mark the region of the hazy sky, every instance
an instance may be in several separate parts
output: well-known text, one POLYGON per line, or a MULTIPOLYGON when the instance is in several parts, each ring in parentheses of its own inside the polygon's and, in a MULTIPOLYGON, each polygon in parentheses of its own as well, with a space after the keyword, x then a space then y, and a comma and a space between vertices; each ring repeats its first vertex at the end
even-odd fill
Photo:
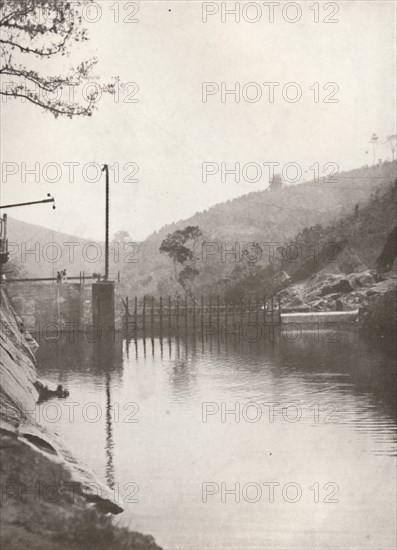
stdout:
MULTIPOLYGON (((239 3, 242 18, 237 24, 231 15, 222 23, 221 8, 203 24, 201 1, 150 1, 139 2, 138 23, 122 22, 134 6, 119 2, 120 22, 115 22, 115 1, 101 1, 102 15, 97 23, 87 23, 91 39, 86 48, 99 57, 97 72, 103 82, 118 74, 122 82, 139 84, 138 103, 123 102, 127 93, 121 92, 118 104, 112 97, 102 97, 93 118, 57 119, 31 104, 12 101, 2 104, 2 163, 17 163, 17 174, 2 178, 1 203, 40 199, 49 191, 56 197, 57 209, 54 214, 48 205, 10 210, 10 214, 20 219, 84 237, 103 238, 104 180, 89 182, 86 176, 95 180, 96 170, 82 167, 90 163, 120 164, 120 182, 112 182, 111 215, 111 232, 126 228, 134 239, 140 239, 167 223, 187 217, 212 205, 268 186, 266 167, 258 182, 236 181, 229 175, 222 183, 220 172, 203 183, 202 162, 226 162, 229 169, 235 163, 298 162, 306 179, 310 177, 312 163, 336 162, 342 170, 373 162, 369 139, 374 131, 384 140, 387 135, 395 134, 395 25, 395 3, 391 0, 330 2, 340 9, 333 17, 340 22, 328 24, 321 21, 334 10, 320 4, 319 23, 314 22, 313 2, 299 2, 303 14, 299 22, 291 23, 282 18, 281 6, 275 8, 274 23, 270 23, 266 7, 255 23, 244 20, 254 17, 259 2, 243 13, 244 2, 239 3), (247 101, 242 94, 239 104, 230 94, 222 104, 220 92, 202 101, 202 82, 226 83, 228 90, 236 84, 257 83, 263 95, 257 102, 247 101), (293 104, 283 98, 282 89, 287 82, 297 82, 303 91, 301 100, 293 104), (28 169, 39 162, 41 175, 39 184, 23 173, 23 162, 28 169), (337 83, 336 103, 325 103, 321 100, 334 90, 334 84, 325 91, 322 87, 329 82, 337 83), (47 163, 58 163, 62 169, 59 183, 50 182, 56 172, 44 168, 47 163), (269 102, 265 82, 279 82, 273 103, 269 102), (139 164, 138 182, 122 181, 134 167, 125 163, 139 164), (69 181, 69 170, 65 163, 78 162, 73 183, 69 181), (314 102, 314 91, 308 88, 319 82, 320 102, 314 102)), ((381 143, 376 157, 391 158, 391 152, 381 143)), ((245 97, 251 100, 257 87, 244 90, 245 97)), ((287 15, 292 19, 296 13, 290 7, 287 15)), ((290 98, 294 98, 294 90, 289 88, 290 98)), ((215 9, 213 1, 207 11, 215 9)))

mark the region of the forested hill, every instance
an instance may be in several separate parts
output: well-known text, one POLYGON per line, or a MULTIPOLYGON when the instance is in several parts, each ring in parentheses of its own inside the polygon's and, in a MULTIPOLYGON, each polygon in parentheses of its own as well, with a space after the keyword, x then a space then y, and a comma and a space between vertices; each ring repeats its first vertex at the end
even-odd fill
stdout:
MULTIPOLYGON (((337 182, 308 182, 274 191, 267 190, 248 194, 212 207, 189 218, 166 226, 150 236, 140 245, 139 262, 135 264, 126 264, 123 269, 124 279, 135 294, 165 294, 182 291, 181 287, 176 283, 170 258, 159 253, 160 244, 167 235, 187 226, 198 226, 203 234, 201 241, 232 244, 238 242, 242 246, 248 242, 275 242, 284 243, 292 239, 306 227, 310 227, 317 224, 328 225, 350 214, 356 207, 364 204, 376 190, 386 191, 396 178, 396 161, 339 173, 336 177, 337 182)), ((203 265, 197 265, 201 272, 196 282, 200 291, 209 291, 215 280, 227 276, 232 265, 221 264, 219 253, 219 262, 215 258, 203 265)), ((200 242, 197 249, 202 247, 200 242)))
MULTIPOLYGON (((203 234, 196 248, 196 253, 200 256, 202 241, 213 242, 220 247, 231 246, 237 242, 242 246, 249 242, 278 242, 282 244, 292 239, 304 229, 319 224, 328 225, 352 213, 357 205, 364 205, 375 191, 385 192, 396 177, 396 162, 386 162, 374 167, 365 167, 336 175, 338 182, 308 182, 278 190, 254 192, 214 206, 189 218, 166 226, 146 239, 139 247, 139 252, 127 247, 127 259, 120 258, 118 264, 111 260, 111 273, 122 271, 124 281, 130 294, 171 294, 184 291, 175 279, 171 258, 159 253, 160 245, 167 235, 187 226, 198 226, 203 234)), ((69 275, 78 275, 80 271, 91 272, 104 272, 103 243, 95 243, 91 247, 88 240, 58 232, 36 225, 28 224, 9 217, 8 235, 12 250, 10 260, 16 263, 28 277, 51 277, 57 270, 66 268, 69 275), (23 253, 24 247, 28 250, 37 248, 39 256, 23 253), (95 246, 100 247, 98 261, 91 261, 96 252, 95 246), (49 259, 58 253, 60 259, 54 263, 49 259), (66 243, 77 243, 73 249, 66 243), (52 242, 56 242, 56 247, 47 246, 52 242), (72 262, 70 254, 74 251, 74 256, 72 262)), ((221 254, 213 256, 205 265, 199 260, 197 266, 200 270, 200 275, 197 279, 198 291, 209 292, 218 281, 229 274, 234 265, 229 262, 221 263, 221 254)), ((377 224, 376 218, 372 223, 377 224)))

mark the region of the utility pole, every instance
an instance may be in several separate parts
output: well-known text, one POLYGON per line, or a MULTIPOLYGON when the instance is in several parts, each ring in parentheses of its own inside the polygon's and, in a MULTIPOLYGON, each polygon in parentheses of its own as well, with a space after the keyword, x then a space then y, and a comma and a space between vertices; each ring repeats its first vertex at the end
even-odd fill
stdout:
MULTIPOLYGON (((115 286, 113 281, 109 281, 109 208, 110 200, 109 177, 109 166, 105 163, 101 171, 105 172, 106 180, 105 213, 105 274, 104 281, 99 281, 92 284, 92 315, 93 325, 100 328, 105 339, 105 344, 101 347, 105 350, 107 345, 111 343, 112 333, 114 339, 115 323, 115 286)), ((100 347, 102 341, 100 338, 100 347)))
POLYGON ((101 170, 105 172, 106 182, 106 186, 105 209, 106 227, 105 231, 105 281, 108 281, 109 275, 109 204, 110 200, 109 193, 109 167, 106 163, 101 170))

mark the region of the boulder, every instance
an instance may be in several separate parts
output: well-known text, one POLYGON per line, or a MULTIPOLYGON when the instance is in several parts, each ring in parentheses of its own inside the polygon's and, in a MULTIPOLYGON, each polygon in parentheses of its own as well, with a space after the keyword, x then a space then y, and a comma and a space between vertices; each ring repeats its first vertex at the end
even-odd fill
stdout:
POLYGON ((325 300, 321 299, 315 301, 310 304, 311 308, 316 311, 323 311, 328 309, 328 304, 325 300))
POLYGON ((317 286, 325 283, 326 282, 330 282, 335 281, 339 279, 341 275, 340 273, 331 273, 327 272, 323 269, 322 271, 314 275, 308 279, 308 285, 313 286, 317 286))
POLYGON ((355 274, 355 279, 356 285, 360 287, 365 286, 371 286, 375 284, 376 282, 373 276, 369 271, 365 271, 365 272, 355 274))
POLYGON ((367 291, 366 296, 369 297, 379 294, 379 292, 375 289, 371 289, 367 291))
POLYGON ((290 308, 303 305, 303 302, 299 296, 295 296, 291 301, 286 304, 287 305, 285 306, 290 308))
POLYGON ((316 276, 320 276, 334 275, 338 275, 342 274, 337 264, 335 263, 330 263, 325 267, 318 272, 316 276))
POLYGON ((341 270, 345 273, 360 272, 366 269, 365 265, 357 255, 353 253, 349 253, 347 252, 338 258, 339 262, 339 266, 341 270))
POLYGON ((343 278, 338 281, 333 283, 333 284, 324 285, 321 289, 321 290, 320 294, 324 296, 325 295, 337 292, 340 293, 347 293, 352 291, 353 289, 351 284, 348 279, 344 278, 343 278))
POLYGON ((341 294, 339 293, 335 293, 327 295, 327 299, 330 300, 335 300, 340 298, 341 296, 341 294))

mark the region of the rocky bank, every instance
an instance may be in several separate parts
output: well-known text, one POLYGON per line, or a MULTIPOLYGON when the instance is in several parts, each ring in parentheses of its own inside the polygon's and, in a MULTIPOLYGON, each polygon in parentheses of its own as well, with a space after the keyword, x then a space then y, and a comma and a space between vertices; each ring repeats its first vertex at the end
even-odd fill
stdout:
POLYGON ((0 502, 2 526, 0 537, 0 547, 9 550, 121 550, 159 550, 152 537, 117 528, 112 524, 112 515, 122 511, 109 489, 100 482, 88 467, 79 463, 62 443, 55 433, 50 432, 35 421, 35 406, 39 397, 34 352, 37 346, 34 340, 25 330, 23 324, 11 306, 5 290, 0 288, 0 403, 0 443, 1 455, 0 478, 2 497, 0 502))
POLYGON ((365 269, 361 271, 349 273, 342 273, 337 266, 327 266, 327 268, 313 275, 306 280, 289 286, 279 293, 283 312, 350 311, 359 310, 358 323, 365 334, 378 338, 391 340, 395 337, 396 319, 396 302, 397 276, 395 270, 381 275, 375 269, 365 269))

